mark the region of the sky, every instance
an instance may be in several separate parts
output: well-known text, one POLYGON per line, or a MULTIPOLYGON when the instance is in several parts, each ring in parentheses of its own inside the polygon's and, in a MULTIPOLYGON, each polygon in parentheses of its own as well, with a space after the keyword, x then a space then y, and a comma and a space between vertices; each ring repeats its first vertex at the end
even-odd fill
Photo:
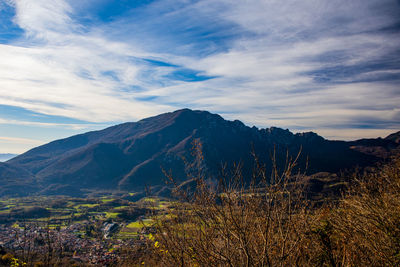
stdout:
POLYGON ((328 139, 351 140, 367 137, 383 137, 400 129, 400 0, 143 0, 0 0, 0 153, 20 153, 53 140, 77 134, 184 108, 210 111, 231 120, 238 119, 248 125, 262 128, 274 126, 297 132, 314 131, 328 139))

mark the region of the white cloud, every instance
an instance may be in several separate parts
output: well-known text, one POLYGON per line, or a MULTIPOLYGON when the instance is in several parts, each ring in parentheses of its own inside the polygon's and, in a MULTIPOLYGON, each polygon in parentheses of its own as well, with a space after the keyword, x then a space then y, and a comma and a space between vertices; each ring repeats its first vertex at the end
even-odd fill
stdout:
POLYGON ((45 142, 38 140, 26 138, 20 138, 5 136, 0 136, 0 153, 12 153, 19 154, 24 152, 28 150, 29 149, 36 147, 45 143, 45 142))
POLYGON ((120 93, 119 90, 135 86, 143 86, 144 82, 138 78, 139 67, 129 61, 129 57, 143 55, 130 45, 111 41, 98 36, 84 35, 74 31, 78 28, 68 16, 70 9, 63 1, 28 1, 16 0, 15 4, 17 12, 16 23, 27 32, 30 37, 42 39, 40 43, 33 46, 25 45, 0 45, 0 56, 2 60, 0 64, 0 104, 17 106, 46 114, 63 116, 95 122, 136 119, 155 114, 170 109, 162 105, 150 106, 134 99, 139 94, 131 93, 120 93), (115 73, 118 81, 103 74, 108 72, 115 73))
POLYGON ((25 121, 19 120, 1 119, 0 117, 0 124, 16 125, 31 126, 37 126, 51 128, 60 127, 68 129, 79 130, 85 130, 93 127, 97 127, 95 128, 110 126, 106 124, 86 124, 66 123, 49 123, 43 122, 25 121))
POLYGON ((38 140, 24 138, 20 138, 10 137, 0 136, 0 142, 6 142, 13 143, 33 145, 38 145, 42 144, 42 141, 38 140))
MULTIPOLYGON (((268 1, 250 0, 246 1, 206 0, 170 12, 165 17, 193 14, 192 19, 197 20, 196 14, 206 14, 215 20, 228 21, 237 26, 241 32, 230 41, 228 49, 202 57, 155 53, 145 40, 132 39, 129 43, 110 39, 101 27, 86 28, 75 21, 69 16, 75 11, 63 0, 13 0, 17 13, 14 21, 27 33, 27 38, 16 43, 0 46, 0 104, 16 106, 45 114, 62 116, 94 122, 134 120, 185 106, 219 112, 231 119, 239 118, 250 124, 260 126, 301 127, 320 131, 330 137, 346 137, 336 129, 340 125, 348 125, 348 130, 362 118, 384 122, 391 129, 399 126, 394 121, 399 108, 400 96, 398 85, 382 81, 355 83, 351 81, 379 77, 385 74, 398 74, 398 70, 387 67, 331 78, 335 81, 321 83, 316 81, 313 72, 333 67, 355 67, 378 61, 392 52, 395 56, 400 42, 400 36, 381 32, 380 28, 391 26, 397 20, 388 8, 396 4, 389 0, 350 1, 306 0, 268 1), (218 78, 194 83, 171 80, 164 77, 175 68, 149 65, 140 62, 139 58, 155 58, 200 71, 204 74, 218 78), (156 96, 156 101, 144 102, 140 98, 156 96), (321 58, 331 52, 333 59, 321 58)), ((161 40, 154 45, 163 46, 163 36, 147 36, 152 40, 161 40)), ((154 7, 162 9, 170 1, 156 3, 154 7)), ((193 44, 178 47, 187 52, 193 44)), ((361 134, 363 130, 353 130, 351 137, 357 132, 361 134)), ((164 17, 159 17, 156 23, 161 24, 164 17)), ((194 21, 200 24, 209 22, 194 21)))
MULTIPOLYGON (((391 132, 400 126, 395 119, 400 101, 400 94, 398 84, 381 80, 352 83, 358 80, 381 77, 385 74, 397 74, 398 70, 383 66, 383 69, 368 71, 369 64, 380 65, 388 55, 398 55, 399 35, 376 31, 380 28, 391 26, 398 19, 381 10, 379 4, 396 4, 391 1, 380 2, 376 1, 320 1, 243 1, 233 4, 226 2, 227 10, 220 15, 224 18, 231 20, 257 35, 237 40, 227 52, 212 55, 200 60, 188 60, 184 63, 191 67, 205 70, 208 75, 221 77, 219 81, 213 80, 203 83, 202 88, 219 88, 218 93, 207 97, 194 97, 192 101, 199 107, 205 106, 212 110, 226 112, 230 118, 240 118, 250 124, 261 126, 300 127, 304 128, 323 129, 324 134, 330 131, 330 137, 342 130, 336 130, 339 124, 357 128, 361 118, 369 118, 370 123, 369 127, 390 127, 391 132), (332 73, 331 81, 322 83, 315 81, 313 72, 320 71, 323 75, 325 70, 332 67, 337 68, 338 74, 332 73), (322 57, 333 52, 341 55, 330 60, 322 57)), ((360 133, 364 130, 356 130, 360 133)))
POLYGON ((42 38, 54 41, 55 38, 60 37, 65 34, 68 34, 79 28, 76 24, 74 24, 69 15, 72 11, 69 5, 63 0, 54 0, 50 1, 44 0, 37 0, 33 1, 29 0, 9 0, 15 7, 17 11, 14 22, 24 29, 29 36, 35 38, 42 38))

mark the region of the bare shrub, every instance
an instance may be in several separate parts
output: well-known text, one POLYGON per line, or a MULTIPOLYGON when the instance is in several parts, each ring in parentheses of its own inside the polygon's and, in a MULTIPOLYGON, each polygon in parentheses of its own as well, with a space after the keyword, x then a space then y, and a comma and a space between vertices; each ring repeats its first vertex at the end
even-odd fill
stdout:
POLYGON ((291 174, 299 157, 293 158, 287 157, 287 163, 280 172, 272 156, 273 168, 272 175, 266 172, 267 168, 255 158, 255 166, 253 176, 250 185, 244 186, 240 165, 229 172, 222 171, 220 182, 217 187, 210 185, 200 172, 194 179, 197 183, 195 192, 179 189, 178 193, 182 200, 170 210, 167 216, 158 220, 156 224, 159 233, 152 238, 153 262, 157 256, 158 265, 173 266, 270 266, 307 265, 312 261, 305 251, 310 245, 311 227, 314 216, 309 216, 308 211, 309 204, 304 196, 302 188, 304 177, 301 173, 291 174))
POLYGON ((329 221, 332 228, 332 236, 337 248, 337 261, 342 266, 400 266, 400 158, 395 158, 391 163, 384 166, 357 179, 355 185, 349 189, 346 196, 342 200, 338 208, 334 210, 330 215, 329 221))
MULTIPOLYGON (((255 157, 255 165, 251 182, 245 186, 240 165, 228 172, 223 169, 219 185, 211 184, 200 170, 191 178, 195 183, 195 191, 192 186, 175 188, 179 199, 165 215, 155 217, 156 234, 150 236, 146 244, 140 251, 140 256, 133 259, 131 263, 152 266, 336 266, 400 266, 400 158, 394 159, 391 163, 360 176, 353 177, 353 182, 339 201, 328 201, 323 205, 314 205, 306 197, 304 190, 307 177, 300 173, 293 173, 298 156, 294 158, 287 157, 286 164, 280 171, 272 155, 272 173, 266 173, 268 168, 255 157)), ((201 154, 195 157, 197 166, 201 166, 198 159, 202 159, 201 154)), ((172 181, 172 176, 167 174, 172 181)))

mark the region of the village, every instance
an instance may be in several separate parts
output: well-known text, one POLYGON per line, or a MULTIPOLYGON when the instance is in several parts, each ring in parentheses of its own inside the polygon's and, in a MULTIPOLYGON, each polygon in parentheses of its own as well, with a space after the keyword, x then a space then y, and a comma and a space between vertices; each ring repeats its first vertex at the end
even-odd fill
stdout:
POLYGON ((145 243, 145 237, 151 232, 151 228, 145 226, 135 237, 122 239, 113 238, 113 234, 117 232, 120 227, 117 223, 103 223, 101 230, 101 235, 97 238, 93 237, 89 237, 83 233, 89 228, 90 221, 81 223, 76 223, 61 229, 51 229, 33 225, 29 225, 25 228, 19 228, 0 226, 0 245, 3 249, 15 252, 22 258, 28 260, 36 258, 48 259, 54 257, 60 259, 67 257, 77 262, 81 262, 86 264, 101 265, 114 263, 121 260, 121 248, 128 248, 134 246, 139 246, 145 243))
POLYGON ((118 198, 102 198, 89 200, 68 198, 63 200, 48 198, 14 199, 2 200, 2 223, 0 223, 0 248, 28 262, 38 260, 42 262, 63 259, 71 260, 75 263, 86 265, 91 264, 95 266, 105 266, 112 265, 126 257, 126 251, 133 247, 145 245, 148 234, 154 233, 151 216, 149 217, 148 210, 145 206, 151 205, 158 208, 152 210, 163 210, 167 202, 149 198, 137 202, 123 201, 118 198), (29 217, 30 209, 39 210, 38 208, 25 208, 31 205, 41 206, 44 211, 41 218, 29 217), (54 202, 66 204, 55 208, 54 202), (23 208, 24 214, 19 210, 23 208))

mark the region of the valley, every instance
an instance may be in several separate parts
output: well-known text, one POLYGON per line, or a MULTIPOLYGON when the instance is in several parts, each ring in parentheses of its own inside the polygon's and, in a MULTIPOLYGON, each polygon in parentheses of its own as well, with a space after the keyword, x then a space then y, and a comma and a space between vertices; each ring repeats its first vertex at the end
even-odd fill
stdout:
POLYGON ((0 198, 0 247, 17 254, 21 258, 32 263, 34 262, 51 263, 67 261, 71 263, 78 263, 98 265, 115 263, 123 260, 126 250, 134 246, 141 246, 152 232, 154 234, 153 221, 154 216, 166 216, 167 210, 172 206, 172 202, 158 198, 145 197, 139 199, 135 198, 135 193, 129 193, 125 195, 117 194, 109 194, 92 198, 74 198, 58 196, 48 197, 0 198))

